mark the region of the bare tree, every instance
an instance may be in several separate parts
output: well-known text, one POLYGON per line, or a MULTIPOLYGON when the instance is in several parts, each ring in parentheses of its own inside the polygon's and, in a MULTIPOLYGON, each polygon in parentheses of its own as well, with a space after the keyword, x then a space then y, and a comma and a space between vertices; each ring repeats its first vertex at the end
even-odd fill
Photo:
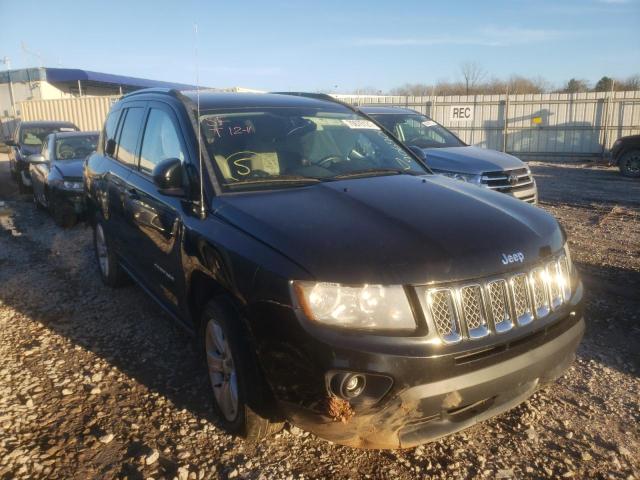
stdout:
POLYGON ((466 95, 469 95, 470 89, 474 89, 484 78, 486 76, 486 72, 478 63, 474 62, 464 62, 460 68, 461 72, 465 86, 466 95))

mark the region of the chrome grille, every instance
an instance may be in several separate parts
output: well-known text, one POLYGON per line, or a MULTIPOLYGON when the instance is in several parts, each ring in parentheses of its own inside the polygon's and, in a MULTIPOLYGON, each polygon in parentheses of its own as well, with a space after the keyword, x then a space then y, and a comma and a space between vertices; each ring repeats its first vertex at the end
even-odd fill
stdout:
POLYGON ((559 262, 551 262, 546 267, 546 272, 550 307, 554 309, 558 308, 562 303, 562 293, 560 289, 560 277, 559 262))
POLYGON ((461 338, 455 314, 453 298, 453 292, 449 289, 437 289, 428 291, 427 301, 430 309, 432 318, 441 337, 446 341, 450 343, 457 341, 461 338))
POLYGON ((527 167, 516 169, 484 172, 481 177, 481 182, 488 187, 503 192, 509 192, 515 189, 520 189, 524 187, 530 187, 533 183, 533 179, 530 171, 527 167))
POLYGON ((532 293, 533 304, 536 315, 539 318, 546 316, 550 311, 547 293, 548 284, 546 272, 545 268, 535 268, 530 274, 530 285, 532 293))
POLYGON ((507 284, 506 280, 497 280, 488 283, 488 292, 490 304, 488 309, 492 312, 495 329, 499 333, 509 330, 513 325, 509 306, 507 284))
POLYGON ((468 285, 426 289, 426 297, 427 314, 440 338, 446 343, 454 343, 464 339, 476 339, 493 333, 500 334, 518 326, 523 326, 537 319, 545 318, 552 310, 560 308, 571 296, 570 274, 571 270, 570 259, 563 254, 556 259, 529 271, 516 273, 508 278, 494 278, 468 285))
POLYGON ((518 325, 524 325, 533 320, 532 310, 531 310, 528 292, 528 283, 526 274, 518 274, 511 278, 511 286, 514 304, 515 314, 518 325))
POLYGON ((461 308, 465 323, 468 330, 468 333, 471 338, 478 338, 488 334, 487 324, 484 313, 482 294, 480 285, 472 285, 461 288, 460 293, 460 300, 461 308))

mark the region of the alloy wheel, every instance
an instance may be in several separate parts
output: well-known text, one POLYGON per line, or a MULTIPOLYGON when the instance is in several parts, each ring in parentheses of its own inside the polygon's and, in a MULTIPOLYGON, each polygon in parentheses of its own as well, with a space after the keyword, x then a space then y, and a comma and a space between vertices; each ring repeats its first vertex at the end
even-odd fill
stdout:
POLYGON ((234 421, 238 413, 238 391, 237 374, 228 340, 222 328, 214 319, 210 319, 207 324, 205 336, 205 343, 207 362, 211 382, 216 402, 221 412, 228 421, 234 421))
POLYGON ((105 238, 104 232, 102 226, 98 223, 96 226, 96 253, 100 269, 104 277, 108 277, 109 270, 108 259, 108 249, 105 238))

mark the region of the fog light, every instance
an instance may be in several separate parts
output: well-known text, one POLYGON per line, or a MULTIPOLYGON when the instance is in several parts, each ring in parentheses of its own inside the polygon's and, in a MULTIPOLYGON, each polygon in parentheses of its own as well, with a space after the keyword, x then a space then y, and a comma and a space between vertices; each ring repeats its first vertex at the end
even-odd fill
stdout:
POLYGON ((364 376, 359 374, 348 374, 343 377, 339 390, 342 396, 349 399, 354 398, 358 396, 364 391, 366 384, 366 380, 364 376))

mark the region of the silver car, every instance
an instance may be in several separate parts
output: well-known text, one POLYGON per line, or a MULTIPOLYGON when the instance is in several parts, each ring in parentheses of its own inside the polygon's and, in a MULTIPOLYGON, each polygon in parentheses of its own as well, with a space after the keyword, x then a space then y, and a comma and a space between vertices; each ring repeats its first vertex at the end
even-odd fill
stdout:
POLYGON ((536 183, 528 166, 518 158, 502 152, 467 145, 454 134, 428 117, 413 110, 399 107, 389 107, 367 106, 359 109, 374 119, 425 160, 427 164, 434 172, 483 187, 495 190, 533 204, 538 203, 538 195, 536 183))

